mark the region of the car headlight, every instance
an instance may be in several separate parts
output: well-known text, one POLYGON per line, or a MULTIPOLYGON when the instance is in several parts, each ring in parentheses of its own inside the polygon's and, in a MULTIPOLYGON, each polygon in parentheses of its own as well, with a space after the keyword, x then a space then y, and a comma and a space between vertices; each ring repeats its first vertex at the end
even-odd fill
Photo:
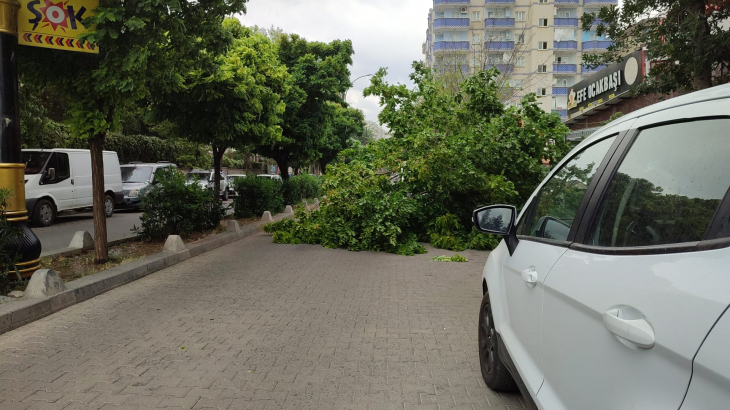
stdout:
POLYGON ((129 191, 129 197, 138 197, 139 195, 140 190, 138 189, 134 189, 129 191))

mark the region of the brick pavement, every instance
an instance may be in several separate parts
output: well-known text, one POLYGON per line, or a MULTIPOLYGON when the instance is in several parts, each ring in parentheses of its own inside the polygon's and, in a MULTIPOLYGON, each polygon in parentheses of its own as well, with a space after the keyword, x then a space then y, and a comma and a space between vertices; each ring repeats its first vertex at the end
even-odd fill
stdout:
POLYGON ((481 297, 479 278, 487 253, 463 252, 471 261, 462 264, 431 262, 430 258, 447 252, 439 250, 413 257, 325 249, 320 246, 271 244, 270 235, 258 234, 162 271, 0 336, 0 410, 139 410, 157 408, 198 409, 442 409, 524 408, 518 395, 501 395, 485 388, 479 372, 476 345, 477 315, 481 297))

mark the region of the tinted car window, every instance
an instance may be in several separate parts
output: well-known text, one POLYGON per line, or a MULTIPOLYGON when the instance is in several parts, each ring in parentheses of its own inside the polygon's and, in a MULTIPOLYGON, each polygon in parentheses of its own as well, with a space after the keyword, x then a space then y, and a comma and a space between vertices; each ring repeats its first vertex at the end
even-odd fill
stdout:
POLYGON ((528 236, 559 240, 563 241, 567 240, 570 229, 587 190, 600 164, 616 138, 615 136, 603 140, 586 148, 571 158, 541 189, 534 199, 527 212, 525 220, 518 229, 518 234, 528 236))
POLYGON ((589 244, 607 247, 623 247, 661 245, 699 241, 703 239, 730 184, 730 162, 727 157, 730 152, 730 120, 718 119, 673 124, 647 129, 639 134, 609 185, 603 199, 589 236, 589 244))
POLYGON ((50 152, 27 152, 22 152, 22 161, 26 164, 25 175, 32 175, 40 173, 48 160, 51 154, 50 152))
POLYGON ((69 159, 68 154, 64 153, 54 153, 54 157, 57 157, 57 164, 56 175, 58 180, 64 180, 70 177, 70 170, 69 159))
POLYGON ((128 167, 121 167, 122 179, 123 182, 134 183, 143 183, 149 181, 152 175, 153 169, 151 166, 132 166, 128 167))

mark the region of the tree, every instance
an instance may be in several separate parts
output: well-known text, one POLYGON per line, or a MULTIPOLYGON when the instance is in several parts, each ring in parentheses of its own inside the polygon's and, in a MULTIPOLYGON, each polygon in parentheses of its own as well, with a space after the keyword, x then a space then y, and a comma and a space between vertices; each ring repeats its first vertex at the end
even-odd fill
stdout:
POLYGON ((645 86, 647 90, 664 93, 705 89, 715 84, 727 82, 730 59, 730 33, 723 26, 730 16, 730 2, 719 0, 625 0, 621 8, 615 6, 603 7, 597 15, 585 14, 581 17, 583 29, 588 32, 595 25, 597 35, 607 34, 613 43, 604 54, 583 54, 584 62, 594 67, 604 64, 621 61, 623 55, 645 44, 649 59, 655 63, 650 70, 645 86))
POLYGON ((334 103, 330 103, 334 110, 326 135, 325 142, 320 148, 320 163, 323 171, 326 171, 327 164, 331 163, 337 156, 342 151, 350 146, 353 139, 359 140, 366 129, 364 125, 364 115, 362 111, 357 109, 342 106, 334 103))
POLYGON ((327 146, 327 130, 335 108, 327 102, 334 102, 344 106, 342 96, 351 85, 349 78, 350 74, 348 66, 352 64, 352 56, 354 52, 351 41, 336 40, 330 43, 310 42, 297 35, 282 35, 278 37, 279 57, 292 75, 293 84, 291 90, 284 98, 286 108, 281 125, 283 130, 281 141, 256 147, 257 153, 275 160, 280 168, 282 179, 287 179, 289 166, 309 164, 321 158, 321 149, 327 146))
POLYGON ((78 22, 93 29, 82 38, 96 46, 100 54, 87 54, 30 47, 18 47, 19 72, 23 72, 25 79, 38 85, 53 84, 69 99, 68 122, 73 137, 88 140, 91 153, 95 241, 95 261, 100 264, 108 259, 106 224, 104 213, 104 184, 102 151, 106 134, 117 119, 116 109, 131 101, 137 101, 155 90, 179 87, 179 69, 201 50, 220 47, 228 40, 221 32, 221 22, 225 16, 245 11, 246 0, 209 0, 202 2, 163 2, 152 0, 101 0, 93 15, 78 22))
POLYGON ((282 98, 289 90, 290 77, 285 66, 278 60, 275 45, 265 36, 241 25, 237 19, 229 18, 224 21, 223 26, 234 38, 229 48, 220 54, 204 53, 200 58, 204 62, 183 75, 183 88, 161 96, 155 104, 155 113, 158 118, 172 122, 177 133, 193 141, 212 144, 214 167, 214 192, 220 192, 220 174, 222 157, 228 148, 274 143, 280 139, 282 129, 278 124, 285 107, 282 98))

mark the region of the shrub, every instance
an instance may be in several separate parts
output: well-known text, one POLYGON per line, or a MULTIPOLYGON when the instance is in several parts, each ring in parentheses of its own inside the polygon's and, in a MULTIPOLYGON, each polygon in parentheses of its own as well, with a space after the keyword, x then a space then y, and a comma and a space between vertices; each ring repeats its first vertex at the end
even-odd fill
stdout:
POLYGON ((197 184, 186 184, 186 179, 183 173, 176 169, 170 169, 159 177, 159 183, 156 188, 149 191, 142 197, 142 212, 140 229, 135 226, 134 231, 145 239, 158 240, 164 239, 169 235, 184 235, 196 232, 201 232, 218 227, 226 212, 225 208, 210 191, 201 187, 197 184))
POLYGON ((283 186, 282 182, 277 180, 251 175, 245 178, 238 178, 235 182, 235 188, 238 195, 234 199, 233 205, 236 217, 248 217, 261 216, 265 211, 269 211, 273 214, 282 211, 284 207, 283 186))
POLYGON ((6 219, 5 215, 8 204, 7 200, 11 195, 11 190, 6 188, 0 188, 0 293, 4 294, 11 290, 13 282, 23 282, 16 265, 20 260, 20 256, 16 251, 16 245, 15 240, 21 233, 20 229, 14 226, 6 219))
POLYGON ((290 178, 284 182, 283 191, 285 204, 296 204, 305 199, 321 197, 321 186, 322 182, 320 178, 316 176, 307 174, 302 174, 290 178))

